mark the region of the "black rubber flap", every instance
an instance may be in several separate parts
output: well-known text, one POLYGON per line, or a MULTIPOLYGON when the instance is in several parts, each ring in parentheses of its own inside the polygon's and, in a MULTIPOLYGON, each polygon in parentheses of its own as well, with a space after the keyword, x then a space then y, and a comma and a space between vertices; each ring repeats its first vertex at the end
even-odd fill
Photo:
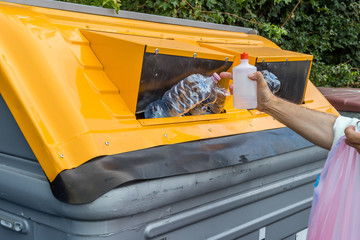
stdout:
POLYGON ((55 197, 64 202, 74 204, 78 204, 91 202, 110 190, 127 183, 142 180, 147 180, 211 170, 234 165, 270 157, 312 146, 312 144, 288 128, 278 129, 242 134, 218 138, 162 146, 130 152, 109 156, 100 157, 92 160, 74 169, 62 171, 51 184, 51 188, 55 197))
POLYGON ((310 67, 310 61, 287 61, 283 62, 266 62, 256 63, 257 71, 266 70, 271 72, 277 76, 281 83, 280 90, 275 94, 278 96, 285 99, 298 104, 302 103, 308 75, 310 67))
POLYGON ((209 77, 213 72, 221 73, 220 72, 228 70, 232 63, 225 61, 197 58, 191 58, 189 57, 149 53, 145 53, 144 56, 138 96, 136 112, 138 113, 143 111, 148 104, 161 98, 164 93, 179 81, 192 74, 201 74, 209 77))

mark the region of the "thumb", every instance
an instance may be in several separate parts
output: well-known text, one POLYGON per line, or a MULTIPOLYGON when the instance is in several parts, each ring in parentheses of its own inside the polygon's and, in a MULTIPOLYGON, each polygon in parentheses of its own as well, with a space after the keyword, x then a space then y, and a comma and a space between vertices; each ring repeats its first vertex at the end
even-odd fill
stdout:
POLYGON ((345 138, 345 140, 346 144, 352 147, 354 147, 360 154, 360 132, 358 132, 356 131, 354 126, 350 126, 345 129, 346 140, 345 138))
POLYGON ((267 87, 268 86, 265 79, 264 78, 261 72, 259 71, 256 72, 248 75, 248 78, 252 80, 257 82, 258 86, 261 88, 267 87))
POLYGON ((355 126, 351 125, 345 129, 345 132, 344 130, 346 136, 348 140, 353 141, 359 143, 360 143, 360 133, 355 131, 355 126))

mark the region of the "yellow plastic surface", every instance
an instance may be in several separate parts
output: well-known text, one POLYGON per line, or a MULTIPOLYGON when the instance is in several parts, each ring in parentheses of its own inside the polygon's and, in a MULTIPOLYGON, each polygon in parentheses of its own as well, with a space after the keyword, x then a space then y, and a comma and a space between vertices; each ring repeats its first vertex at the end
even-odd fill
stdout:
MULTIPOLYGON (((249 51, 253 63, 261 58, 281 61, 287 58, 291 61, 307 58, 311 56, 281 50, 273 43, 263 37, 241 33, 181 26, 101 16, 13 4, 0 1, 0 92, 10 109, 28 142, 50 181, 52 181, 62 170, 74 168, 95 157, 120 153, 163 145, 283 127, 279 122, 262 112, 233 109, 231 98, 226 107, 227 114, 220 114, 158 119, 136 119, 135 113, 144 46, 148 46, 146 51, 153 52, 158 48, 161 53, 185 56, 190 56, 196 51, 199 57, 213 59, 239 62, 239 56, 243 50, 249 51), (127 57, 123 58, 111 53, 121 50, 127 57)), ((310 82, 305 95, 305 105, 310 108, 333 113, 337 112, 310 82)), ((229 85, 227 81, 222 80, 222 85, 229 85)))

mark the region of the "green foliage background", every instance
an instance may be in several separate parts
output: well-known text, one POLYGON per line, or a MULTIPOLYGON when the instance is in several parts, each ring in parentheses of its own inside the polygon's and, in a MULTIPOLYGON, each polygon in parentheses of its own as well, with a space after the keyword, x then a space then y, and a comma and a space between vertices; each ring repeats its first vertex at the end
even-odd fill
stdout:
POLYGON ((278 44, 280 48, 315 55, 310 78, 317 86, 350 87, 360 87, 360 1, 351 0, 338 1, 334 0, 206 0, 87 0, 60 0, 62 1, 114 8, 117 12, 119 9, 159 15, 232 25, 254 28, 263 36, 278 44))

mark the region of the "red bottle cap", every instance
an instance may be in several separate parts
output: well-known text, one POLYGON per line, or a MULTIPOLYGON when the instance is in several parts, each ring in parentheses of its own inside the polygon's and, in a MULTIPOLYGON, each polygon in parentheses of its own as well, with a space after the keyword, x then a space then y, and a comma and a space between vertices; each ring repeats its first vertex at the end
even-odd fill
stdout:
POLYGON ((241 54, 241 59, 248 59, 248 54, 244 52, 244 53, 241 54))

